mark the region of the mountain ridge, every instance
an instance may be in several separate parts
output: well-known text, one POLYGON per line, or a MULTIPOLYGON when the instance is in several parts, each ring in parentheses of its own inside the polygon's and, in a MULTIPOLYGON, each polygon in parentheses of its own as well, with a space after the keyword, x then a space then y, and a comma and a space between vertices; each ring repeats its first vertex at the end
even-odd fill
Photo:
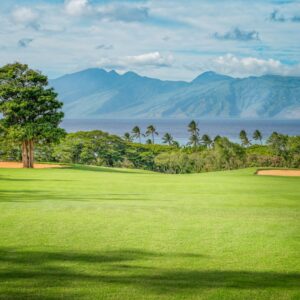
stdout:
POLYGON ((237 78, 216 73, 212 71, 204 72, 191 81, 177 81, 163 80, 140 75, 134 72, 130 71, 123 74, 98 68, 92 68, 65 75, 53 80, 48 83, 58 92, 60 100, 64 102, 64 109, 67 118, 204 118, 284 118, 300 118, 300 77, 274 75, 252 76, 244 78, 237 78))

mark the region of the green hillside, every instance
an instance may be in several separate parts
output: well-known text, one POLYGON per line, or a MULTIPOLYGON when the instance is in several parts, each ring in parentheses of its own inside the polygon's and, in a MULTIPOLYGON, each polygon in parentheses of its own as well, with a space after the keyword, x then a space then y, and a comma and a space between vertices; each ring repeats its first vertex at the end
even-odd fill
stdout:
POLYGON ((300 238, 300 178, 268 177, 254 176, 255 169, 184 175, 168 175, 142 171, 93 167, 76 167, 63 169, 0 169, 0 279, 0 299, 252 299, 300 299, 300 238))

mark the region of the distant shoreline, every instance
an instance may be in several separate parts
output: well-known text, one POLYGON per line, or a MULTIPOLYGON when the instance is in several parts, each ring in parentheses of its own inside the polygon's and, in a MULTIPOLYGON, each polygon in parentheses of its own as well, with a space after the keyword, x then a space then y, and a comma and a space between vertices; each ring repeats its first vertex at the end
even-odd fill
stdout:
MULTIPOLYGON (((159 133, 157 141, 158 143, 165 132, 170 132, 176 140, 183 144, 188 140, 187 124, 192 119, 64 119, 62 126, 68 132, 84 131, 97 129, 121 136, 126 132, 130 132, 135 125, 139 125, 143 131, 149 124, 155 125, 159 133)), ((224 119, 194 119, 199 123, 200 133, 209 135, 212 137, 219 135, 225 136, 234 141, 239 141, 239 133, 243 128, 251 136, 254 130, 258 129, 263 133, 263 140, 274 131, 284 134, 295 135, 300 135, 300 120, 278 120, 270 119, 266 120, 224 119)))

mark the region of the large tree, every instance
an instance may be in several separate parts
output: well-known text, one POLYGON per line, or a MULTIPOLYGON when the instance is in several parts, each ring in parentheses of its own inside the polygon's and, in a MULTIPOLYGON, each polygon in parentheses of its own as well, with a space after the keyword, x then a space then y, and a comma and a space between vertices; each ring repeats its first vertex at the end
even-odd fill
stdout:
POLYGON ((2 116, 0 123, 1 130, 5 133, 6 138, 19 143, 22 148, 22 157, 23 167, 28 168, 32 168, 34 163, 34 147, 35 143, 47 143, 57 141, 66 133, 59 125, 64 115, 61 109, 63 104, 57 100, 57 95, 53 89, 48 86, 48 79, 41 72, 30 69, 27 64, 15 63, 12 64, 8 64, 0 68, 0 112, 2 116))

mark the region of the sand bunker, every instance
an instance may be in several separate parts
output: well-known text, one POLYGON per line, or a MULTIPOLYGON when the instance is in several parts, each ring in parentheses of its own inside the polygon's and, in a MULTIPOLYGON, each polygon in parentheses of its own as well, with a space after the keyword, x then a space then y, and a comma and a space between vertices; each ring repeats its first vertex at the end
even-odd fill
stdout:
POLYGON ((300 176, 300 170, 258 170, 257 173, 257 175, 261 175, 276 176, 300 176))
MULTIPOLYGON (((23 164, 19 162, 0 162, 0 168, 23 168, 23 164)), ((35 165, 34 163, 34 168, 38 169, 49 168, 58 168, 63 167, 63 165, 47 164, 40 164, 36 163, 35 165)))

